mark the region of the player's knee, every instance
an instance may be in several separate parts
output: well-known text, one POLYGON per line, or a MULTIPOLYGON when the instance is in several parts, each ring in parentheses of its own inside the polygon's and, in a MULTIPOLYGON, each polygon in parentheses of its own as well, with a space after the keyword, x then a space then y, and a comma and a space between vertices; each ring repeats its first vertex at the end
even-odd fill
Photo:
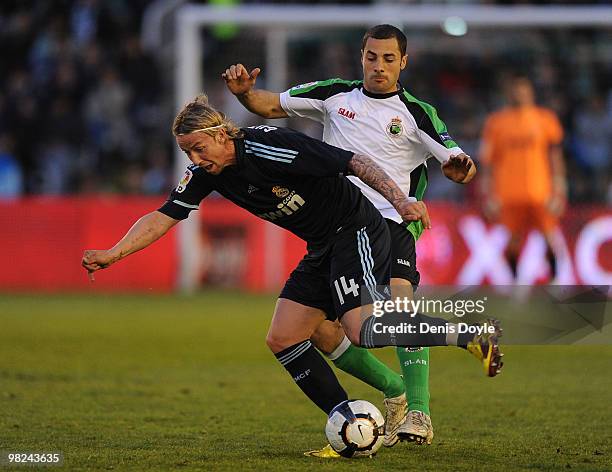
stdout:
POLYGON ((274 353, 279 352, 289 347, 295 343, 280 333, 268 332, 266 339, 266 343, 270 350, 274 353))
POLYGON ((266 337, 266 343, 269 348, 272 352, 278 352, 283 349, 282 348, 280 339, 274 334, 269 332, 266 337))
POLYGON ((311 342, 322 352, 326 354, 330 354, 337 348, 344 338, 345 335, 341 325, 336 322, 324 321, 319 327, 311 336, 311 342))
POLYGON ((363 337, 362 332, 364 329, 364 323, 366 323, 371 316, 363 322, 361 319, 363 314, 361 308, 357 308, 344 314, 343 318, 341 320, 344 331, 347 337, 352 344, 359 347, 368 347, 363 345, 363 337))
POLYGON ((346 329, 345 327, 346 335, 352 344, 359 347, 364 347, 362 346, 361 345, 361 334, 359 329, 352 328, 350 329, 346 329))

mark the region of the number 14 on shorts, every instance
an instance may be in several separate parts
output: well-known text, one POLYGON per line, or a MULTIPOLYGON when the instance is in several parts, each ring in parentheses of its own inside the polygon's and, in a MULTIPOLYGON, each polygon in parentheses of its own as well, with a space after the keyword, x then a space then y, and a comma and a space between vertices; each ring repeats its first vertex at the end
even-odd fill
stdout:
POLYGON ((333 282, 336 289, 341 306, 344 302, 345 304, 344 295, 348 295, 352 294, 355 298, 359 296, 359 286, 355 282, 353 278, 349 279, 348 285, 345 276, 343 276, 333 282))

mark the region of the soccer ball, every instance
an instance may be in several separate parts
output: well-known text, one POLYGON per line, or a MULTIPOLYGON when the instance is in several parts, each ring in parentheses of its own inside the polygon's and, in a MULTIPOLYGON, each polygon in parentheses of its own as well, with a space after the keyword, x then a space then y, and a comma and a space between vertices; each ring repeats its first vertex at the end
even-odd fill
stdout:
POLYGON ((328 441, 334 450, 344 457, 359 457, 372 456, 378 451, 382 444, 384 436, 384 418, 375 405, 363 400, 348 400, 339 404, 330 412, 325 430, 328 441))

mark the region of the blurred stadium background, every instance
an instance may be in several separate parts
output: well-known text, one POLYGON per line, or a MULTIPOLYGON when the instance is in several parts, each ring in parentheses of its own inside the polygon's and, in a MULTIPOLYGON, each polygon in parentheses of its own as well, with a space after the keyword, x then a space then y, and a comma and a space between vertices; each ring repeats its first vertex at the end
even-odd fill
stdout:
MULTIPOLYGON (((176 20, 187 3, 179 0, 135 1, 56 1, 2 2, 0 13, 0 213, 3 228, 0 237, 5 256, 0 272, 0 291, 145 290, 195 290, 205 285, 274 292, 303 253, 303 243, 219 199, 209 198, 198 216, 155 246, 100 275, 95 288, 89 287, 78 262, 83 248, 110 246, 138 216, 157 207, 177 180, 183 162, 176 160, 170 126, 177 107, 192 95, 189 88, 204 89, 215 104, 244 126, 262 121, 246 111, 226 89, 219 75, 232 62, 264 68, 257 85, 280 92, 292 85, 329 77, 360 78, 359 41, 367 25, 326 25, 296 27, 278 22, 257 26, 225 22, 196 28, 184 62, 177 53, 179 33, 186 34, 176 20)), ((503 104, 502 84, 509 74, 522 71, 533 78, 540 103, 557 111, 565 129, 564 151, 568 172, 570 206, 563 220, 565 250, 561 258, 561 283, 611 284, 612 278, 612 35, 612 15, 603 5, 580 3, 580 15, 562 11, 564 2, 538 2, 545 25, 523 10, 529 2, 353 2, 352 7, 371 8, 372 23, 394 20, 385 7, 430 20, 402 25, 408 37, 409 63, 401 81, 414 95, 435 105, 455 139, 475 160, 484 116, 503 104), (508 8, 502 16, 520 15, 507 25, 473 23, 476 15, 467 8, 508 8)), ((426 195, 436 227, 419 242, 419 262, 425 283, 509 283, 509 271, 494 262, 505 241, 481 217, 477 185, 453 186, 434 168, 426 195)), ((537 283, 545 266, 541 241, 534 235, 523 249, 522 283, 537 283)), ((289 119, 285 124, 317 137, 322 131, 314 122, 289 119)), ((211 4, 262 8, 260 2, 210 1, 211 4)), ((308 2, 320 7, 333 8, 333 2, 308 2)), ((344 12, 329 17, 345 19, 344 12)))

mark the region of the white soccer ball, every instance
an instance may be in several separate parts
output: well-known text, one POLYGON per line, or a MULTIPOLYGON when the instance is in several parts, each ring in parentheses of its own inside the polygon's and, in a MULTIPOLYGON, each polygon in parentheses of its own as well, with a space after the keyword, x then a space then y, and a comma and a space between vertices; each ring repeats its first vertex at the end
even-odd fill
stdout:
POLYGON ((384 417, 375 405, 363 400, 348 400, 339 404, 330 412, 325 430, 328 441, 334 450, 344 457, 364 457, 374 455, 381 447, 384 437, 384 417))

